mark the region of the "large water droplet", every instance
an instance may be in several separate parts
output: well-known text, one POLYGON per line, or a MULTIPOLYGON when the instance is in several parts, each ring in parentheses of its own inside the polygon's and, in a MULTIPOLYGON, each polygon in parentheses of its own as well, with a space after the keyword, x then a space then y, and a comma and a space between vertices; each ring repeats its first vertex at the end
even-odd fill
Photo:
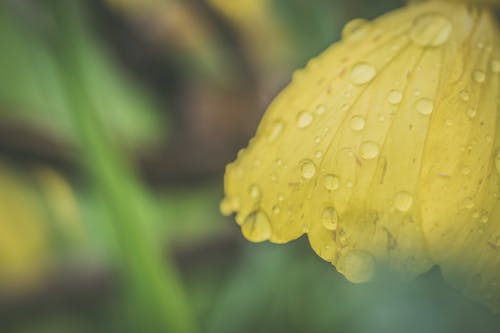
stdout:
POLYGON ((420 98, 416 103, 416 108, 417 112, 423 115, 430 115, 433 111, 434 106, 433 101, 427 98, 420 98))
POLYGON ((402 101, 403 95, 400 91, 395 90, 391 90, 388 95, 387 97, 387 101, 391 104, 396 105, 400 103, 402 101))
POLYGON ((367 252, 359 250, 352 250, 343 255, 339 259, 337 265, 337 270, 343 274, 348 280, 354 283, 361 283, 370 281, 373 277, 375 272, 375 263, 373 257, 367 252))
POLYGON ((323 177, 323 184, 326 189, 330 191, 334 191, 338 189, 340 186, 340 181, 338 177, 332 174, 328 174, 323 177))
POLYGON ((284 127, 284 124, 280 121, 278 121, 273 124, 271 129, 269 133, 268 140, 271 143, 275 141, 280 136, 283 131, 284 127))
POLYGON ((449 19, 444 16, 444 15, 436 13, 427 13, 416 18, 413 23, 410 34, 411 39, 418 45, 424 47, 436 47, 442 45, 448 41, 452 32, 453 27, 449 19))
POLYGON ((316 167, 314 163, 310 160, 306 160, 301 163, 301 169, 302 177, 305 179, 309 179, 313 178, 316 172, 316 167))
POLYGON ((360 131, 364 129, 365 125, 365 120, 363 117, 357 116, 353 116, 350 124, 352 130, 356 131, 360 131))
POLYGON ((413 196, 409 193, 405 191, 401 191, 396 194, 394 198, 394 207, 398 210, 402 212, 406 212, 407 211, 412 207, 413 203, 413 196))
POLYGON ((297 127, 302 128, 304 128, 308 126, 312 123, 313 119, 313 115, 311 113, 304 111, 305 112, 300 112, 297 116, 297 127))
POLYGON ((485 73, 483 71, 479 70, 474 70, 472 74, 473 80, 479 83, 483 83, 485 81, 486 77, 485 73))
POLYGON ((323 226, 327 229, 333 231, 337 229, 338 221, 338 215, 336 211, 333 207, 327 207, 322 211, 321 218, 323 226))
POLYGON ((366 31, 370 24, 371 23, 367 20, 359 18, 357 18, 350 21, 346 24, 342 30, 342 38, 345 39, 356 36, 360 36, 361 35, 366 31))
POLYGON ((261 191, 258 185, 254 184, 252 184, 251 186, 250 184, 249 191, 248 189, 251 198, 255 200, 256 200, 260 199, 261 195, 261 191))
POLYGON ((352 68, 350 76, 351 81, 355 84, 360 85, 365 84, 369 82, 374 78, 376 74, 376 70, 372 65, 365 63, 358 63, 352 68))
POLYGON ((361 144, 359 150, 360 155, 362 158, 367 160, 377 158, 380 152, 379 150, 379 146, 377 143, 370 141, 366 141, 362 143, 361 144))
POLYGON ((245 219, 242 225, 242 232, 245 237, 250 241, 255 242, 261 242, 267 240, 271 237, 272 233, 271 225, 268 217, 264 211, 260 210, 256 210, 248 215, 245 219))

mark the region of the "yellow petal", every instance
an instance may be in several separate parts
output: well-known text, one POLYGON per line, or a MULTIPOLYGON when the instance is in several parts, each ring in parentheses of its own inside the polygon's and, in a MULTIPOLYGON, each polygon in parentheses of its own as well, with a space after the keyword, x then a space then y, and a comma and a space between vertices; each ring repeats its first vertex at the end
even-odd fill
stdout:
MULTIPOLYGON (((226 170, 224 213, 237 212, 236 221, 241 225, 247 238, 253 241, 287 242, 307 233, 311 246, 320 257, 333 263, 340 272, 353 282, 364 282, 376 275, 376 267, 383 266, 404 275, 413 276, 426 271, 435 263, 442 264, 446 275, 454 280, 456 269, 451 269, 461 256, 485 255, 483 260, 457 267, 458 273, 464 271, 488 275, 491 283, 498 270, 499 252, 487 252, 476 240, 462 239, 456 243, 444 232, 456 233, 471 225, 459 209, 465 193, 471 196, 472 203, 487 208, 486 192, 491 193, 498 182, 493 167, 492 149, 495 145, 496 113, 498 94, 498 65, 493 55, 498 53, 492 39, 498 31, 489 10, 449 2, 431 1, 410 6, 385 15, 371 23, 359 20, 349 23, 344 30, 343 39, 308 64, 307 68, 294 74, 294 80, 275 100, 266 112, 255 137, 226 170), (459 104, 462 89, 470 95, 468 103, 459 104), (266 216, 258 225, 255 216, 266 216), (462 178, 457 178, 456 171, 461 170, 462 178), (466 251, 477 245, 470 255, 466 251), (486 263, 494 266, 486 270, 486 263), (473 155, 467 149, 472 145, 473 155)), ((500 223, 491 216, 491 231, 500 223)))

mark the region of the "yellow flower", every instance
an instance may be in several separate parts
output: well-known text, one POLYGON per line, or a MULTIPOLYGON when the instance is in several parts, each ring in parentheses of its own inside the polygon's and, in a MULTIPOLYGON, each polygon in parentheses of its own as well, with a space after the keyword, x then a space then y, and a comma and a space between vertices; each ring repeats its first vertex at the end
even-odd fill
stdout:
POLYGON ((268 240, 275 243, 284 243, 306 234, 315 252, 353 282, 370 281, 380 266, 410 277, 423 273, 434 265, 439 265, 445 277, 466 294, 500 312, 500 134, 497 114, 499 97, 500 47, 499 30, 493 14, 487 7, 462 4, 458 2, 429 1, 414 4, 387 14, 372 22, 354 20, 344 28, 343 39, 312 60, 305 69, 295 73, 292 83, 276 98, 267 111, 254 137, 234 162, 227 166, 225 177, 225 198, 220 205, 224 214, 237 213, 236 220, 246 238, 256 242, 268 240))

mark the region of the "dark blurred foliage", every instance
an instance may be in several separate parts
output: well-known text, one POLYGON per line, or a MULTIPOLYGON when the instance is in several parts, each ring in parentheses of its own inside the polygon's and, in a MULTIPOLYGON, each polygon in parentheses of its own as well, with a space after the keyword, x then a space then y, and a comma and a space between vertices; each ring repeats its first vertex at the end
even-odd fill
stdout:
POLYGON ((437 269, 410 283, 395 282, 389 277, 364 285, 349 284, 333 267, 313 255, 304 239, 287 245, 249 244, 241 236, 235 223, 218 215, 224 167, 252 135, 267 104, 290 79, 294 71, 339 38, 342 25, 356 16, 371 19, 403 4, 400 0, 332 0, 112 0, 66 1, 4 0, 0 5, 0 332, 164 332, 186 317, 202 332, 500 332, 500 318, 469 302, 443 282, 437 269), (161 247, 163 258, 155 262, 155 249, 161 247), (182 308, 185 297, 192 311, 182 308))

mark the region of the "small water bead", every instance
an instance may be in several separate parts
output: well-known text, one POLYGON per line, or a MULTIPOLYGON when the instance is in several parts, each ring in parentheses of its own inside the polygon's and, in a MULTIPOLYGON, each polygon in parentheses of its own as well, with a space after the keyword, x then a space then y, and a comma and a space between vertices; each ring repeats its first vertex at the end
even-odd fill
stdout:
POLYGON ((340 181, 338 177, 332 174, 328 174, 323 177, 323 184, 326 189, 330 191, 334 191, 338 189, 340 186, 340 181))
POLYGON ((363 117, 359 116, 353 116, 351 120, 350 126, 352 130, 356 131, 360 131, 364 129, 365 125, 365 120, 363 117))
POLYGON ((282 202, 282 200, 283 202, 285 198, 284 194, 280 193, 279 195, 278 193, 278 201, 282 202))
POLYGON ((467 167, 466 167, 462 169, 462 174, 465 176, 469 175, 471 173, 471 169, 467 167))
POLYGON ((278 176, 277 175, 276 173, 272 173, 271 176, 271 181, 276 183, 277 181, 278 176))
POLYGON ((483 83, 485 81, 486 77, 485 73, 483 71, 479 70, 474 70, 472 74, 473 80, 479 83, 483 83))
POLYGON ((448 41, 452 32, 453 28, 452 24, 448 18, 441 14, 435 13, 427 13, 416 18, 413 22, 410 34, 410 36, 414 43, 423 47, 436 47, 442 45, 448 41))
POLYGON ((258 185, 254 184, 251 184, 248 191, 249 193, 251 198, 255 200, 256 200, 260 199, 261 195, 261 191, 258 185))
POLYGON ((362 34, 366 31, 370 24, 371 23, 367 20, 359 18, 357 18, 350 21, 343 27, 342 32, 342 39, 346 39, 351 37, 358 36, 362 34))
POLYGON ((333 231, 337 229, 338 223, 338 215, 336 210, 332 207, 327 207, 322 211, 321 218, 323 226, 328 230, 333 231))
POLYGON ((493 73, 500 73, 500 60, 493 59, 490 64, 490 68, 493 73))
POLYGON ((474 204, 473 200, 469 197, 468 197, 464 199, 463 204, 464 208, 469 209, 469 210, 473 208, 474 206, 474 204))
POLYGON ((317 106, 315 110, 315 113, 318 115, 320 115, 324 113, 326 109, 324 105, 321 104, 317 106))
POLYGON ((478 210, 474 210, 476 211, 473 211, 472 216, 473 219, 478 219, 480 216, 480 212, 478 210))
POLYGON ((489 220, 489 219, 488 215, 483 215, 480 220, 481 223, 486 224, 489 220))
POLYGON ((361 283, 370 281, 373 277, 375 273, 375 263, 373 257, 367 252, 359 250, 352 250, 343 255, 339 259, 336 268, 340 272, 350 281, 354 283, 361 283))
POLYGON ((407 211, 412 207, 413 203, 413 197, 410 193, 405 191, 401 191, 396 194, 394 198, 394 205, 396 209, 402 212, 406 212, 407 211))
POLYGON ((359 150, 360 155, 363 159, 368 160, 373 159, 379 156, 380 150, 379 151, 379 146, 377 143, 370 141, 366 141, 362 143, 361 144, 359 150))
POLYGON ((434 104, 432 100, 427 98, 420 98, 416 103, 416 108, 417 112, 423 115, 429 115, 433 112, 434 106, 434 104))
POLYGON ((323 152, 321 151, 317 151, 315 152, 315 156, 317 159, 321 159, 323 155, 323 152))
POLYGON ((374 78, 376 74, 376 70, 372 65, 365 63, 358 63, 352 68, 350 76, 351 82, 357 85, 360 85, 365 84, 369 82, 374 78))
POLYGON ((242 227, 242 233, 249 241, 256 242, 262 242, 269 239, 272 234, 272 230, 269 218, 265 212, 261 210, 256 210, 248 215, 244 220, 242 227))
POLYGON ((421 96, 421 91, 419 89, 415 89, 413 93, 414 95, 414 96, 418 97, 421 96))
POLYGON ((461 99, 465 102, 469 101, 470 97, 469 93, 467 91, 463 90, 460 93, 460 95, 461 99))
POLYGON ((283 160, 282 159, 278 159, 275 161, 278 167, 279 165, 280 167, 283 166, 283 160))
POLYGON ((272 208, 273 213, 277 215, 281 212, 279 211, 281 211, 279 206, 278 205, 274 205, 272 208))
POLYGON ((314 163, 310 160, 306 160, 301 163, 301 169, 302 177, 305 179, 310 179, 314 177, 316 173, 316 167, 314 163))
POLYGON ((350 181, 350 180, 346 182, 346 187, 348 188, 352 188, 354 185, 353 181, 350 181))
POLYGON ((297 127, 300 128, 305 128, 309 126, 312 122, 313 120, 313 116, 311 113, 304 111, 302 112, 300 112, 297 116, 297 127))
POLYGON ((269 133, 268 140, 271 143, 277 140, 278 138, 282 133, 284 128, 284 124, 280 121, 278 121, 274 123, 269 133))
POLYGON ((399 104, 402 100, 403 98, 403 94, 399 91, 395 90, 391 90, 388 95, 387 97, 387 101, 391 104, 395 105, 399 104))
POLYGON ((473 108, 468 108, 466 111, 466 115, 471 119, 475 118, 476 114, 477 114, 477 110, 473 108))

